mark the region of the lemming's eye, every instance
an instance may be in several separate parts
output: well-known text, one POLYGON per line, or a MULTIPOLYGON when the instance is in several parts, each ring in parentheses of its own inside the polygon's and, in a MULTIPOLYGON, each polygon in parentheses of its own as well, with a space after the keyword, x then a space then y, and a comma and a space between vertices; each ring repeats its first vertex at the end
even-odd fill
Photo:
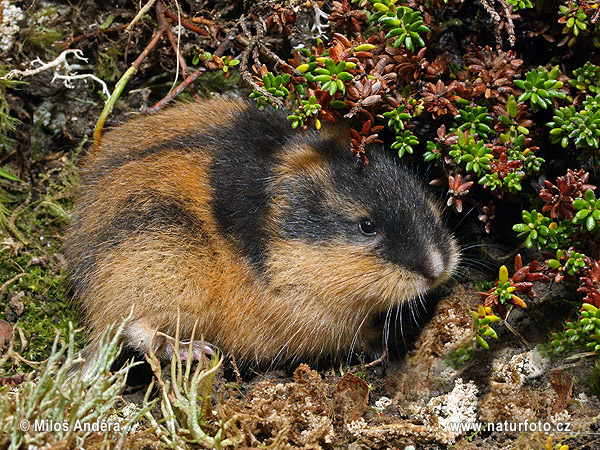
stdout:
POLYGON ((362 233, 367 236, 372 236, 376 234, 377 232, 377 228, 375 223, 372 219, 365 218, 361 220, 359 224, 359 228, 362 233))

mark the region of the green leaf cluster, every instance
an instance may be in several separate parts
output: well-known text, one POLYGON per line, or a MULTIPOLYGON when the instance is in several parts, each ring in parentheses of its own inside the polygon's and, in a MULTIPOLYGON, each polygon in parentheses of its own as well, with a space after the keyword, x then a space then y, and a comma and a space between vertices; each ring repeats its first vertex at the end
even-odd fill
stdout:
POLYGON ((586 230, 590 232, 596 230, 600 230, 600 199, 596 199, 594 191, 588 189, 585 193, 583 198, 578 198, 573 201, 573 207, 577 212, 573 219, 573 223, 578 224, 584 224, 586 230))
POLYGON ((488 115, 488 111, 486 107, 480 106, 470 107, 472 106, 467 106, 459 110, 459 114, 454 117, 454 119, 457 123, 457 129, 463 132, 468 130, 471 135, 476 134, 481 137, 486 139, 489 138, 492 131, 491 125, 493 121, 492 117, 488 115))
MULTIPOLYGON (((274 76, 271 72, 267 72, 263 77, 264 89, 276 98, 284 98, 288 97, 290 92, 286 86, 290 81, 291 78, 289 74, 286 74, 274 76)), ((257 107, 260 109, 264 109, 267 105, 271 104, 270 100, 259 90, 255 89, 249 96, 249 98, 257 100, 257 107)))
POLYGON ((581 269, 585 267, 585 255, 572 250, 568 252, 559 249, 556 253, 556 259, 550 259, 546 261, 549 266, 554 269, 560 269, 570 275, 575 275, 581 269))
POLYGON ((565 5, 561 5, 559 8, 559 15, 562 17, 568 17, 562 31, 563 34, 571 34, 572 36, 568 41, 568 46, 573 46, 575 43, 579 34, 587 29, 589 20, 584 10, 579 8, 573 11, 565 5))
POLYGON ((532 248, 535 244, 537 249, 539 250, 546 246, 555 250, 568 239, 571 234, 571 229, 568 222, 561 221, 560 224, 545 216, 535 210, 530 211, 522 210, 522 217, 523 223, 516 224, 512 227, 513 231, 517 232, 520 239, 525 238, 525 244, 527 248, 532 248))
POLYGON ((403 44, 409 51, 414 52, 416 47, 424 47, 425 43, 419 33, 426 33, 430 31, 428 27, 423 24, 423 20, 420 11, 416 11, 406 6, 396 7, 392 1, 388 0, 370 0, 373 5, 375 13, 371 16, 370 20, 374 22, 378 22, 382 31, 387 31, 386 38, 394 38, 393 47, 396 48, 403 44))
POLYGON ((554 110, 553 121, 547 123, 547 126, 551 128, 550 135, 552 143, 560 143, 563 148, 567 147, 571 141, 579 148, 591 148, 598 149, 600 136, 600 109, 596 107, 600 99, 600 93, 590 102, 583 102, 584 109, 578 111, 574 105, 565 106, 554 110))
POLYGON ((551 334, 551 340, 550 345, 552 353, 557 354, 566 352, 574 348, 584 348, 589 351, 593 351, 600 356, 600 309, 591 304, 583 303, 581 310, 581 314, 577 321, 567 321, 565 325, 565 330, 551 334))
MULTIPOLYGON (((518 114, 518 103, 514 96, 515 95, 510 95, 506 104, 507 115, 499 115, 498 120, 501 124, 508 127, 505 132, 500 134, 500 138, 503 143, 512 142, 514 144, 521 135, 527 136, 529 134, 529 130, 525 127, 516 123, 515 124, 518 114)), ((524 147, 524 137, 521 147, 524 147)))
POLYGON ((321 90, 328 91, 332 97, 338 90, 344 95, 346 88, 344 83, 353 79, 354 77, 348 70, 355 68, 356 64, 352 62, 341 61, 336 64, 333 59, 326 57, 317 57, 315 61, 298 66, 297 70, 302 73, 308 82, 316 82, 321 83, 321 90), (317 62, 324 64, 325 67, 318 66, 317 62))
POLYGON ((574 79, 570 79, 569 82, 571 85, 579 90, 596 94, 600 93, 600 67, 597 66, 588 61, 583 66, 573 71, 574 79))
POLYGON ((516 11, 522 9, 526 9, 533 8, 533 3, 529 0, 507 0, 507 3, 513 6, 513 11, 516 11))
POLYGON ((539 107, 546 109, 553 104, 554 99, 567 99, 566 94, 559 89, 563 87, 563 82, 558 80, 559 72, 559 68, 557 65, 549 71, 540 65, 538 69, 534 69, 528 72, 525 80, 514 80, 514 84, 524 91, 519 97, 517 101, 524 101, 529 100, 532 109, 535 113, 539 107))
POLYGON ((419 141, 409 130, 406 130, 397 134, 395 142, 391 146, 392 149, 398 150, 398 154, 401 159, 405 153, 413 154, 414 149, 412 148, 417 145, 418 145, 419 141))
POLYGON ((316 96, 312 96, 307 100, 302 100, 302 105, 300 109, 295 110, 293 114, 289 115, 287 118, 291 123, 293 129, 304 126, 307 119, 312 116, 316 117, 321 109, 321 105, 317 101, 316 96))
POLYGON ((498 338, 496 331, 492 328, 491 324, 501 321, 499 317, 493 314, 490 307, 485 307, 480 305, 477 311, 470 311, 475 321, 475 338, 478 345, 486 349, 489 349, 489 345, 485 338, 490 337, 496 339, 498 338))
POLYGON ((384 113, 382 116, 388 120, 387 126, 393 128, 396 136, 395 141, 390 147, 397 150, 400 158, 402 158, 405 153, 413 154, 414 150, 414 146, 418 145, 419 141, 410 130, 405 130, 406 123, 412 119, 412 115, 408 112, 405 111, 406 107, 405 105, 399 105, 396 109, 384 113))
POLYGON ((458 143, 451 145, 452 150, 449 153, 456 163, 464 167, 468 172, 472 172, 481 177, 485 171, 490 170, 493 157, 491 150, 482 140, 476 141, 473 136, 468 133, 458 133, 458 143))

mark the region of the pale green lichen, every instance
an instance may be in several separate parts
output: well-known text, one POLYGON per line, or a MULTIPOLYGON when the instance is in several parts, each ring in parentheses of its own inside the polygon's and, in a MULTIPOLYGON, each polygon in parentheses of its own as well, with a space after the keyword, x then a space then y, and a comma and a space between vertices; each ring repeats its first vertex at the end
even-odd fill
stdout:
MULTIPOLYGON (((117 442, 116 449, 120 447, 131 428, 154 404, 146 400, 139 410, 126 421, 108 421, 125 385, 127 376, 131 368, 138 363, 129 362, 114 373, 111 369, 120 351, 120 335, 125 325, 125 320, 116 331, 110 328, 102 335, 98 347, 98 355, 89 369, 84 374, 80 369, 83 359, 77 351, 75 340, 76 332, 71 325, 66 344, 56 335, 49 358, 39 366, 37 371, 28 375, 23 383, 19 385, 11 392, 0 392, 0 447, 9 450, 37 447, 62 441, 67 449, 71 444, 83 449, 87 440, 101 436, 104 442, 117 442)), ((0 369, 11 359, 22 360, 12 344, 0 360, 0 369)))

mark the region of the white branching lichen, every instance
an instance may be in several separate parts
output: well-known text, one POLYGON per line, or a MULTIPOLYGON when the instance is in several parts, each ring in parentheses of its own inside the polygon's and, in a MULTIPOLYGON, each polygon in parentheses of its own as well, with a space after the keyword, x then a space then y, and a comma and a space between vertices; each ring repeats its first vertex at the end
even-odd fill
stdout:
POLYGON ((89 67, 78 64, 71 64, 67 61, 67 57, 72 56, 77 60, 87 63, 88 59, 83 56, 83 52, 78 49, 69 49, 64 51, 55 59, 47 63, 43 62, 40 58, 37 58, 31 63, 39 66, 32 69, 21 70, 13 69, 4 76, 0 78, 8 80, 15 78, 22 78, 35 75, 48 70, 52 70, 53 74, 52 81, 59 80, 63 82, 64 86, 70 89, 74 88, 73 81, 78 80, 86 80, 90 79, 95 81, 101 85, 103 93, 107 99, 110 97, 110 92, 105 82, 94 75, 89 73, 83 74, 76 73, 79 70, 85 70, 89 67))

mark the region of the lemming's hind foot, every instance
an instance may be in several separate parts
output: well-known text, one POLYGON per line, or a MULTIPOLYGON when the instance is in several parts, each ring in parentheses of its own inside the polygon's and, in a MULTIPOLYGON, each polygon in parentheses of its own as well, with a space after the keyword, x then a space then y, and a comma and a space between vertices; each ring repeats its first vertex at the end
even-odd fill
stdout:
POLYGON ((170 361, 177 350, 181 360, 198 360, 202 359, 203 354, 210 356, 215 355, 214 347, 209 343, 198 340, 194 340, 190 349, 190 340, 180 340, 178 344, 174 337, 158 331, 149 318, 143 318, 134 321, 127 325, 123 331, 123 339, 128 347, 132 348, 143 354, 148 354, 152 351, 158 358, 164 361, 170 361))
POLYGON ((212 356, 214 355, 214 349, 212 345, 203 341, 197 340, 193 340, 190 351, 190 339, 180 340, 178 346, 176 339, 170 336, 160 332, 157 332, 153 342, 153 351, 161 360, 170 361, 175 353, 176 349, 178 349, 179 358, 183 361, 190 359, 198 361, 202 359, 203 355, 212 356))

